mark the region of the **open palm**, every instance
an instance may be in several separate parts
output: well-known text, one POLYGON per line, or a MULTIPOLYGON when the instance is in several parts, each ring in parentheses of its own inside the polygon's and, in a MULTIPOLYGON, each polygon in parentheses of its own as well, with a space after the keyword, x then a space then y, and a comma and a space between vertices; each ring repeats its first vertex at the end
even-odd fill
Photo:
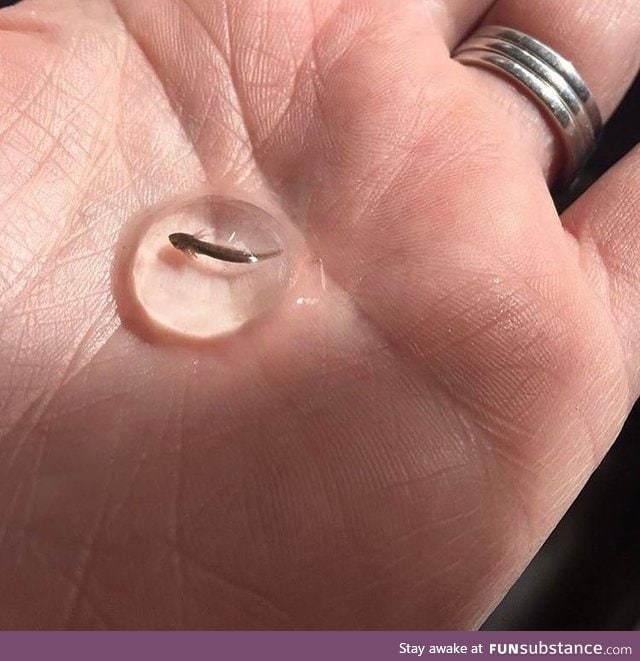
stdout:
MULTIPOLYGON (((492 2, 427 2, 308 0, 85 2, 29 0, 0 13, 0 173, 1 386, 3 435, 0 445, 0 626, 4 628, 450 628, 478 626, 525 566, 611 444, 638 391, 640 358, 637 327, 640 234, 631 222, 639 201, 631 156, 559 219, 545 183, 558 153, 539 113, 498 78, 451 62, 450 50, 492 2), (113 259, 122 229, 144 208, 203 186, 223 195, 277 201, 325 267, 326 283, 300 274, 315 305, 295 305, 296 290, 273 313, 219 346, 185 347, 149 342, 120 322, 112 287, 113 259)), ((606 115, 614 108, 637 67, 637 60, 594 89, 606 115)), ((640 35, 638 10, 623 1, 615 11, 629 16, 614 48, 624 49, 640 35)), ((575 41, 567 54, 590 61, 575 41)))

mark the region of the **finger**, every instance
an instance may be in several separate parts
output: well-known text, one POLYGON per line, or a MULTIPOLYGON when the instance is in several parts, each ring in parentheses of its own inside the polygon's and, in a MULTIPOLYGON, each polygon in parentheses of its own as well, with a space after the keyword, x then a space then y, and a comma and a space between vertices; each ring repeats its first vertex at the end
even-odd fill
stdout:
MULTIPOLYGON (((254 161, 278 159, 281 155, 284 133, 303 143, 309 123, 310 106, 306 96, 320 91, 324 74, 349 60, 353 46, 369 38, 374 49, 383 31, 392 31, 398 22, 410 23, 421 39, 419 58, 423 70, 433 69, 448 59, 448 52, 440 40, 439 24, 432 19, 436 15, 446 22, 445 12, 433 10, 433 15, 421 5, 411 4, 398 8, 396 0, 377 0, 373 3, 333 0, 294 2, 283 0, 254 3, 249 21, 244 0, 228 2, 158 0, 153 3, 139 3, 116 0, 115 5, 124 24, 152 67, 205 170, 213 177, 224 168, 225 179, 260 180, 254 161), (184 62, 189 62, 190 75, 184 75, 184 62), (314 79, 320 87, 313 92, 314 79)), ((399 85, 414 86, 403 71, 398 77, 399 85)), ((454 0, 459 7, 457 14, 462 14, 463 0, 454 0)), ((380 44, 378 49, 383 56, 387 45, 380 44)), ((430 6, 436 7, 436 0, 428 0, 430 6)), ((385 69, 383 58, 378 67, 385 69)), ((377 81, 370 80, 372 90, 377 81)), ((406 61, 414 54, 407 52, 406 61)))
MULTIPOLYGON (((640 35, 640 4, 635 0, 622 0, 618 2, 595 3, 590 0, 573 0, 561 3, 551 0, 532 2, 528 0, 498 0, 483 20, 484 24, 503 25, 518 29, 538 39, 570 60, 591 89, 605 119, 609 117, 628 89, 640 65, 640 51, 636 48, 640 35)), ((509 121, 517 124, 520 130, 523 124, 532 138, 530 146, 548 174, 554 157, 563 158, 562 147, 557 144, 552 131, 539 110, 505 78, 474 67, 469 67, 471 74, 480 78, 484 87, 490 91, 498 102, 517 109, 509 113, 509 121)))
POLYGON ((604 175, 563 214, 564 227, 576 238, 582 265, 591 281, 593 290, 612 315, 629 377, 632 401, 640 394, 640 227, 637 222, 640 217, 640 145, 604 175))

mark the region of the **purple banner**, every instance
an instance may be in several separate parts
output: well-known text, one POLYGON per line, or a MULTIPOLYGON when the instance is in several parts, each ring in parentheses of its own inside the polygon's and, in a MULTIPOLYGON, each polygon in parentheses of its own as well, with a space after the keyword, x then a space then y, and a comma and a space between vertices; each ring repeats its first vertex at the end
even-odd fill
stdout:
POLYGON ((584 658, 600 656, 640 659, 640 632, 4 632, 0 632, 0 658, 12 661, 75 661, 119 661, 152 659, 156 661, 272 661, 345 661, 360 660, 383 661, 412 661, 416 659, 462 659, 527 657, 532 658, 562 657, 567 658, 584 658))

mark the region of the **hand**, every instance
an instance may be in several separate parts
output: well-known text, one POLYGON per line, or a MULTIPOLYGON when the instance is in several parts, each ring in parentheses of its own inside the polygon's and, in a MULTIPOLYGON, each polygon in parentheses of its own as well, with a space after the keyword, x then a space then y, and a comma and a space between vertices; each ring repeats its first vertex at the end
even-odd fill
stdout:
POLYGON ((67 1, 27 0, 0 13, 2 74, 0 126, 2 241, 0 245, 3 437, 0 446, 1 628, 466 628, 478 626, 530 560, 616 437, 640 387, 640 186, 637 150, 629 155, 559 218, 547 188, 564 155, 536 107, 498 76, 451 61, 450 51, 493 4, 485 22, 521 28, 569 57, 591 86, 605 117, 614 109, 639 68, 640 5, 634 0, 612 3, 497 0, 422 1, 246 0, 67 1), (112 264, 122 230, 145 207, 222 178, 229 189, 278 202, 324 265, 327 286, 305 285, 318 305, 298 306, 293 298, 221 346, 183 347, 149 342, 121 323, 112 293, 112 264))

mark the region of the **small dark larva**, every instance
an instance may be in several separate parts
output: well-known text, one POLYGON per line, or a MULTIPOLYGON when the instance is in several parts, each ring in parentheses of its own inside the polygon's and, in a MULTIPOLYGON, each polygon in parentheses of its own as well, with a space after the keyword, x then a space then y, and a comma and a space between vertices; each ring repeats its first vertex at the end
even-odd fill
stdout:
POLYGON ((195 257, 199 254, 223 261, 235 263, 253 263, 282 254, 282 250, 278 250, 266 253, 252 253, 239 249, 216 245, 202 240, 191 234, 179 232, 168 235, 169 240, 173 247, 181 251, 190 257, 195 257))

